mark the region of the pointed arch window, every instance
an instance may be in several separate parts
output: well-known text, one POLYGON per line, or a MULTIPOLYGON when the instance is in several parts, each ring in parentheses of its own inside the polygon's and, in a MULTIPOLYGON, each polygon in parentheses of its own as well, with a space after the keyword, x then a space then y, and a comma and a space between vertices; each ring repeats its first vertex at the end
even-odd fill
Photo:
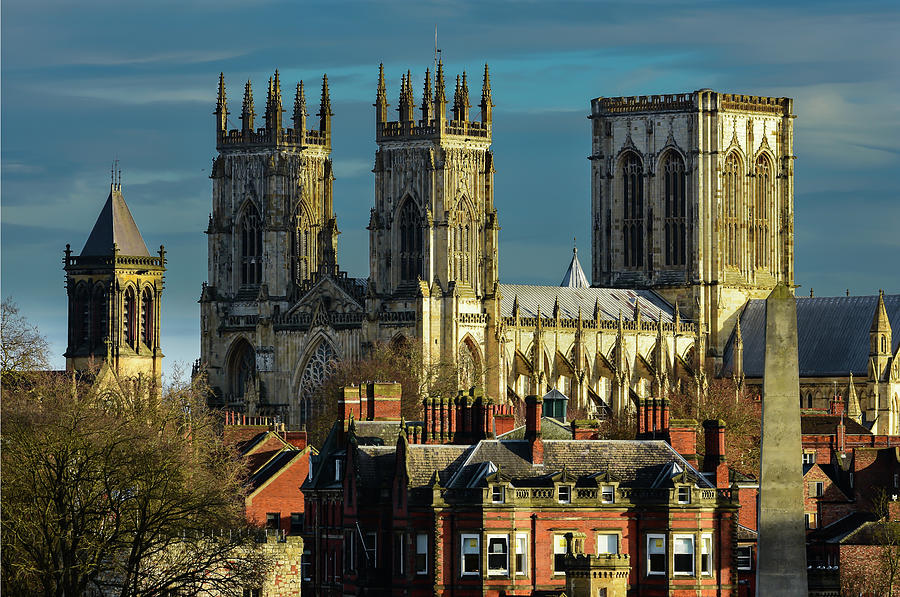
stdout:
POLYGON ((338 357, 334 350, 329 343, 323 340, 317 346, 306 362, 299 384, 299 396, 301 408, 301 419, 305 421, 315 414, 312 410, 312 399, 334 370, 338 357))
POLYGON ((230 382, 231 398, 238 400, 243 398, 247 390, 254 382, 256 375, 256 363, 255 350, 246 340, 240 339, 232 349, 228 365, 228 378, 230 382))
POLYGON ((415 281, 422 275, 423 255, 423 233, 420 218, 416 206, 411 198, 407 198, 402 207, 399 215, 400 255, 400 281, 415 281))
POLYGON ((723 174, 723 212, 724 245, 723 249, 725 266, 730 267, 740 267, 740 233, 741 215, 743 211, 743 175, 739 155, 733 151, 726 159, 723 174))
POLYGON ((623 231, 624 265, 628 268, 641 268, 644 264, 644 226, 643 193, 643 169, 641 159, 635 153, 629 153, 623 158, 621 167, 623 200, 623 231))
POLYGON ((463 200, 459 203, 451 229, 450 266, 450 279, 467 282, 474 286, 475 278, 474 268, 476 249, 475 219, 467 201, 463 200))
POLYGON ((686 205, 686 183, 685 166, 683 158, 674 151, 669 150, 663 161, 662 168, 664 190, 664 228, 665 262, 667 266, 682 266, 686 264, 686 248, 687 228, 686 205))
POLYGON ((83 284, 79 284, 74 293, 71 316, 72 326, 72 341, 74 347, 90 347, 90 296, 88 290, 83 284))
POLYGON ((241 285, 251 285, 260 284, 262 280, 262 227, 259 215, 252 203, 245 211, 240 221, 240 243, 241 285))
POLYGON ((755 195, 750 219, 751 225, 752 243, 754 247, 753 256, 757 268, 768 268, 770 264, 769 254, 770 248, 771 215, 773 210, 774 200, 774 189, 771 162, 764 154, 757 159, 755 166, 755 195))
MULTIPOLYGON (((93 349, 102 349, 108 333, 107 324, 107 310, 108 308, 105 289, 102 285, 97 285, 94 289, 91 299, 90 314, 90 347, 93 349)), ((87 327, 89 323, 85 315, 84 325, 87 327)))
POLYGON ((137 335, 136 336, 138 320, 136 299, 134 289, 130 287, 125 290, 123 305, 123 318, 125 342, 131 347, 135 347, 137 335))
POLYGON ((150 288, 144 288, 141 294, 141 339, 143 344, 148 347, 153 347, 154 329, 154 309, 152 293, 150 288))
POLYGON ((292 269, 295 282, 299 283, 305 280, 309 277, 313 264, 312 248, 314 245, 313 233, 308 222, 308 218, 304 217, 304 213, 301 208, 293 218, 291 230, 291 247, 292 269))

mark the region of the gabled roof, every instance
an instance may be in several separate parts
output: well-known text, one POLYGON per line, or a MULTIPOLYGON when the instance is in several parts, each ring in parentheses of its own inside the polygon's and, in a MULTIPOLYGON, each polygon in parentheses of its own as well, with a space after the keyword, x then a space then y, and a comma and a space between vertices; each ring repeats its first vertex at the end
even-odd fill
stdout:
POLYGON ((296 458, 302 455, 305 450, 291 449, 284 449, 276 455, 250 477, 247 485, 251 494, 258 489, 269 480, 279 473, 296 458))
MULTIPOLYGON (((856 511, 826 526, 815 530, 808 534, 807 538, 809 542, 841 543, 845 542, 844 539, 862 527, 877 519, 875 515, 866 511, 856 511)), ((848 540, 847 543, 856 543, 852 540, 848 540)))
POLYGON ((129 256, 149 256, 149 253, 121 192, 117 185, 112 185, 109 195, 81 252, 80 256, 111 256, 113 252, 113 244, 117 246, 120 255, 129 256))
POLYGON ((560 284, 561 287, 569 287, 586 288, 590 286, 590 282, 585 275, 577 256, 577 247, 573 249, 573 256, 561 283, 560 284))
POLYGON ((872 435, 868 429, 847 416, 843 417, 839 415, 803 415, 801 418, 801 434, 806 435, 836 435, 839 423, 843 420, 845 427, 845 434, 852 435, 862 434, 867 435, 872 435))
MULTIPOLYGON (((541 421, 541 426, 542 438, 546 440, 558 439, 563 440, 572 438, 572 428, 551 417, 542 416, 541 421)), ((509 440, 519 440, 524 439, 526 426, 522 425, 511 430, 504 434, 498 436, 498 439, 509 440)))
POLYGON ((549 286, 538 286, 511 284, 500 284, 499 289, 502 296, 500 316, 512 318, 514 301, 518 303, 520 317, 535 317, 539 306, 543 317, 552 317, 554 306, 558 300, 561 319, 573 319, 578 317, 579 307, 584 320, 593 317, 595 306, 599 306, 601 320, 617 320, 621 311, 624 322, 634 320, 634 304, 638 300, 642 319, 646 321, 657 321, 661 316, 664 322, 672 322, 674 318, 674 308, 660 296, 649 290, 641 290, 610 288, 596 288, 549 286))
MULTIPOLYGON (((870 331, 878 302, 878 295, 870 296, 796 298, 800 377, 846 376, 850 373, 867 377, 870 343, 870 331)), ((748 302, 740 318, 740 324, 744 346, 743 361, 745 377, 758 378, 763 376, 765 331, 765 300, 753 299, 748 302)), ((883 300, 892 329, 900 331, 900 294, 889 295, 885 294, 883 300)), ((733 369, 733 355, 734 333, 725 348, 723 373, 730 374, 733 369)), ((893 333, 891 353, 895 353, 900 345, 900 333, 893 333)))

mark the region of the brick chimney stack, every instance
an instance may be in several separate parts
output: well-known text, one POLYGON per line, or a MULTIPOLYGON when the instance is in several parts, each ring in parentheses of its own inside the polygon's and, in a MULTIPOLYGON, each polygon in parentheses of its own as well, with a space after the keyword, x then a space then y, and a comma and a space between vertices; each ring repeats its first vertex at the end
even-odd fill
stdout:
POLYGON ((669 444, 693 466, 697 468, 699 464, 697 453, 697 422, 692 419, 672 419, 669 429, 669 444))
POLYGON ((534 395, 526 396, 525 402, 526 404, 526 420, 525 439, 529 441, 531 445, 532 464, 543 464, 543 450, 541 426, 542 412, 542 398, 534 395))
POLYGON ((703 423, 705 435, 705 455, 703 468, 705 472, 714 473, 716 488, 729 488, 729 475, 725 450, 725 423, 721 420, 708 420, 703 423))

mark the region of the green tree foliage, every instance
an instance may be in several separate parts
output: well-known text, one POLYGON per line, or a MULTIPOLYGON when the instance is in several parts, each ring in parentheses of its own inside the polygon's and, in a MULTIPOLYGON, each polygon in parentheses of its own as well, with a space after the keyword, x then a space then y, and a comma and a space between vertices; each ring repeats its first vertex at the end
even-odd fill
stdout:
POLYGON ((71 596, 99 591, 118 596, 198 595, 210 590, 223 595, 241 595, 246 586, 260 586, 271 564, 254 541, 254 531, 244 517, 241 462, 222 444, 215 421, 205 409, 206 388, 197 383, 171 386, 151 401, 147 385, 140 381, 95 387, 68 375, 44 372, 23 383, 5 387, 2 405, 2 590, 9 595, 37 594, 71 596))

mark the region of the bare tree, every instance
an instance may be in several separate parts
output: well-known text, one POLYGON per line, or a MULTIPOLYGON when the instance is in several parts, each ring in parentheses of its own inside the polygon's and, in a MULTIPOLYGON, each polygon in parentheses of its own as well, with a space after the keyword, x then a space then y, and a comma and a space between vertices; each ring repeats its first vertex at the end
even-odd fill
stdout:
POLYGON ((29 323, 20 313, 18 307, 8 296, 0 305, 0 377, 4 383, 12 383, 23 376, 36 371, 48 369, 48 344, 46 338, 40 334, 36 327, 29 323))
MULTIPOLYGON (((743 387, 739 388, 730 378, 712 378, 700 396, 699 402, 694 386, 687 385, 679 392, 672 394, 670 398, 670 417, 676 419, 686 419, 695 418, 700 421, 711 419, 719 419, 726 423, 726 456, 730 466, 744 474, 755 477, 759 470, 760 409, 757 402, 743 387)), ((697 446, 701 454, 705 446, 701 443, 697 446)))
POLYGON ((3 591, 12 594, 80 595, 91 592, 125 596, 198 595, 210 590, 223 595, 241 595, 245 587, 261 586, 270 564, 253 539, 254 528, 245 521, 242 494, 243 468, 236 455, 223 446, 214 421, 205 408, 206 387, 197 383, 167 388, 157 401, 149 402, 142 382, 95 388, 67 375, 47 373, 30 380, 26 391, 15 385, 5 388, 2 406, 2 551, 3 591))

